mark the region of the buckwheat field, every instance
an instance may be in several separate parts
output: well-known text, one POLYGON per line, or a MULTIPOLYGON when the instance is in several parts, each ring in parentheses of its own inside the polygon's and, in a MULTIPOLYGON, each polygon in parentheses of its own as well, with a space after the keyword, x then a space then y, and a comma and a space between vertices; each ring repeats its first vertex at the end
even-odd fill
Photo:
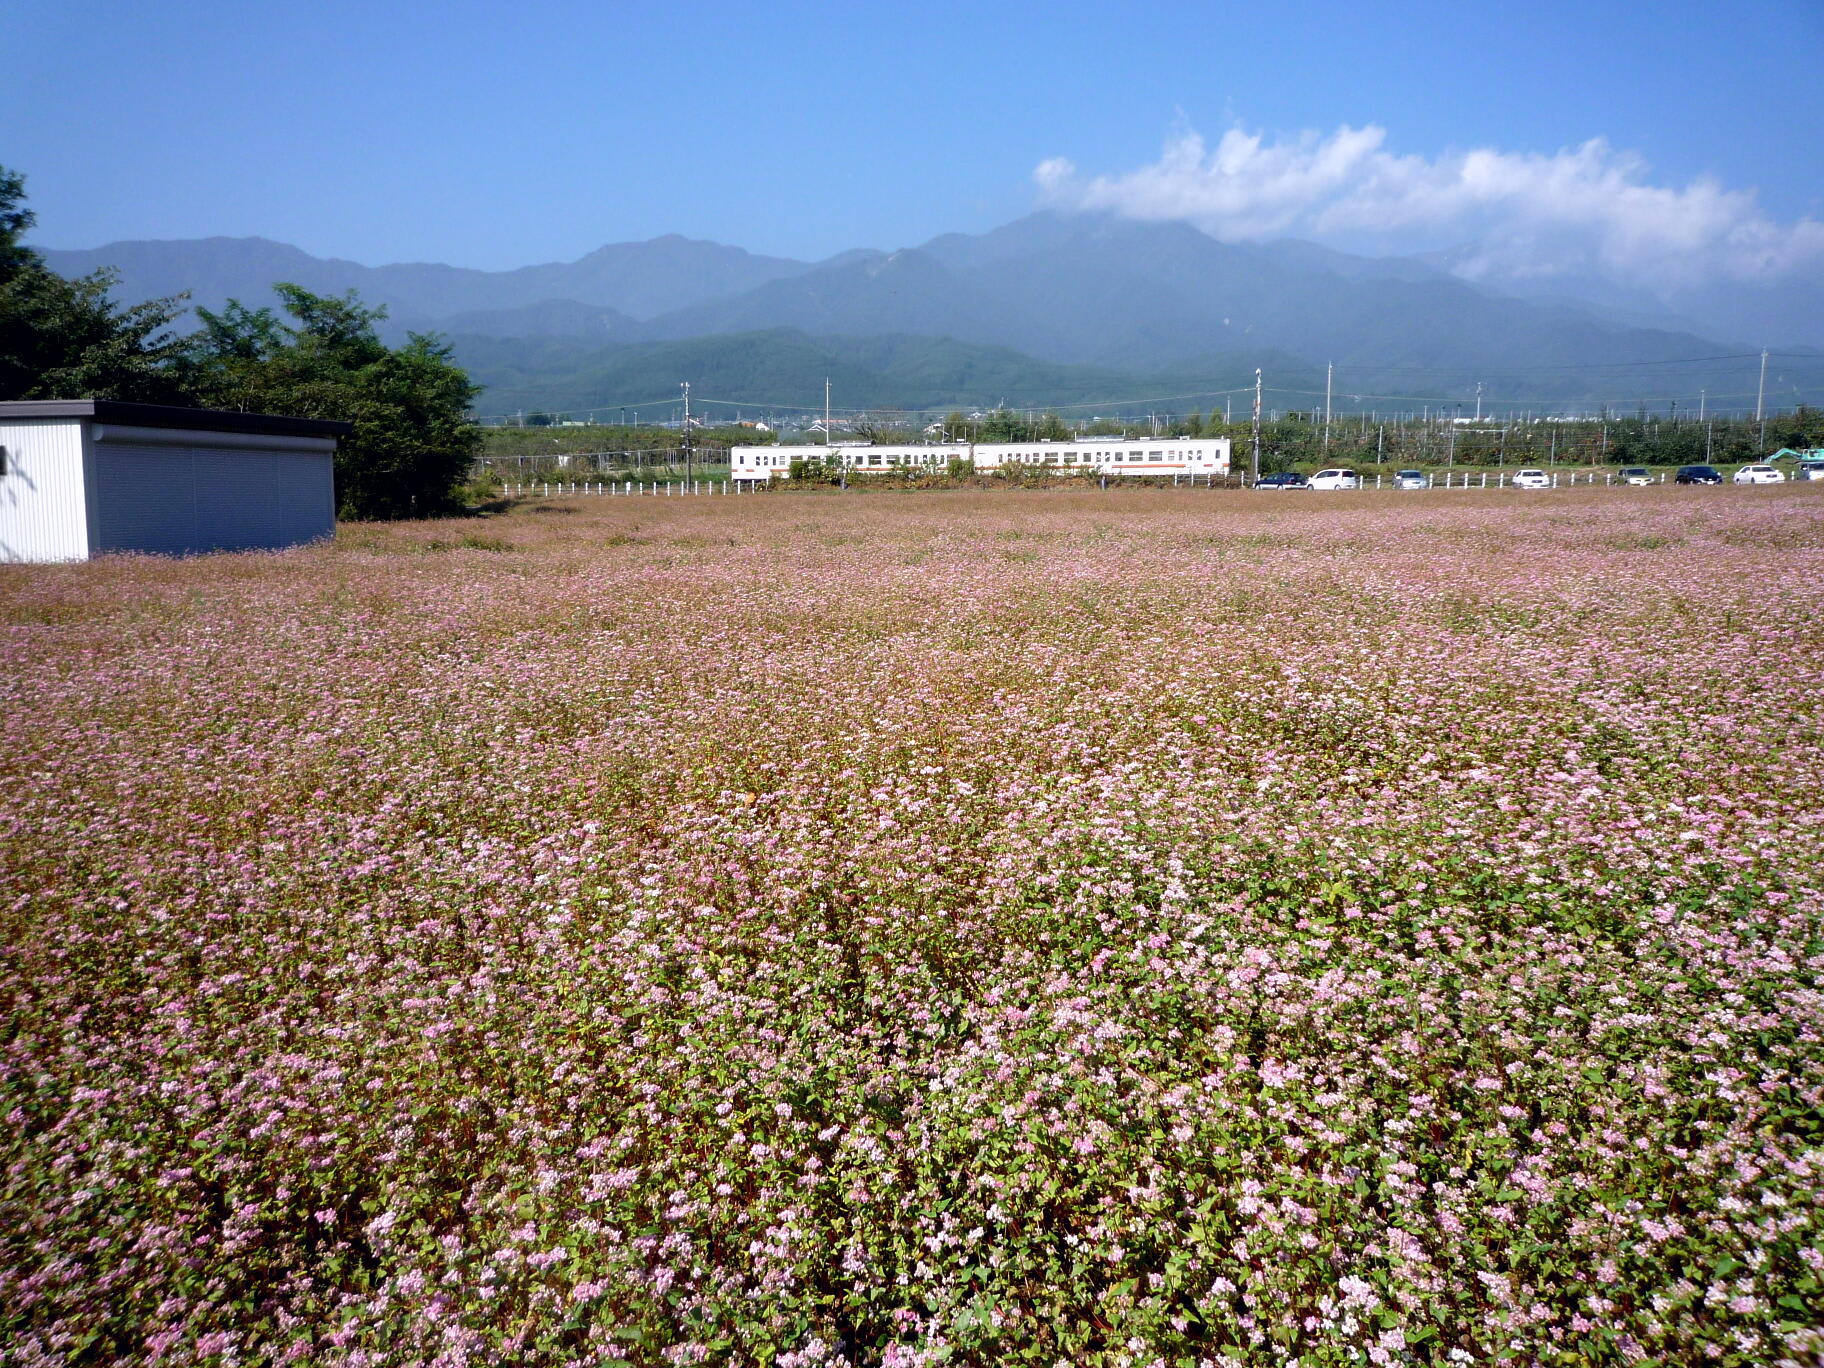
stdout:
POLYGON ((347 527, 336 545, 288 553, 2 569, 0 1361, 12 1364, 873 1365, 1816 1364, 1824 1348, 1824 491, 1806 488, 1322 496, 1155 490, 536 501, 489 520, 347 527))

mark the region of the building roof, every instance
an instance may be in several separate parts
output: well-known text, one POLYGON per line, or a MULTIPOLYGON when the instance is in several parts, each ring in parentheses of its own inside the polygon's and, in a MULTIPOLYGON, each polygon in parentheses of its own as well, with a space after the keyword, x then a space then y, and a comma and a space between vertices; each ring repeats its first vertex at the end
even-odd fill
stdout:
POLYGON ((0 401, 0 422, 75 418, 150 427, 283 436, 341 437, 350 434, 354 427, 348 422, 98 399, 0 401))

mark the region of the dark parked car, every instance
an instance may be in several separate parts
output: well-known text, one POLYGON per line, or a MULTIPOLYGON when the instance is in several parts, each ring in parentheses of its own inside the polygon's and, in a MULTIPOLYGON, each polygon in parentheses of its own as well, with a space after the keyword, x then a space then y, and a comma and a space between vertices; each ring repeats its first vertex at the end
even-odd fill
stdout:
POLYGON ((1712 466, 1706 464, 1684 465, 1678 469, 1675 478, 1677 484, 1719 485, 1724 481, 1721 473, 1712 466))
POLYGON ((1295 472, 1282 472, 1261 477, 1253 488, 1265 490, 1309 489, 1310 485, 1306 477, 1295 472))

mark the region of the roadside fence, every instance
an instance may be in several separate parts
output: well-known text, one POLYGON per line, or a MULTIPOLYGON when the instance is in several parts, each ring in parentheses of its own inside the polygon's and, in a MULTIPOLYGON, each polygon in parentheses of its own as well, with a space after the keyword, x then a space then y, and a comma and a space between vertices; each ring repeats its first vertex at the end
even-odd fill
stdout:
MULTIPOLYGON (((569 496, 654 497, 730 496, 756 493, 777 485, 761 481, 690 480, 686 481, 552 481, 502 484, 503 494, 508 498, 569 496)), ((1432 476, 1429 487, 1449 489, 1510 488, 1510 471, 1448 471, 1432 476)), ((1551 488, 1616 484, 1616 476, 1611 472, 1550 472, 1551 488)), ((1378 474, 1360 477, 1358 488, 1380 488, 1391 478, 1378 474)), ((1194 487, 1200 482, 1197 475, 1171 476, 1174 487, 1182 481, 1194 487)), ((1233 481, 1225 478, 1220 486, 1214 478, 1206 476, 1200 480, 1206 487, 1234 487, 1233 481)), ((1666 474, 1662 471, 1652 476, 1652 483, 1665 484, 1666 474)), ((1112 482, 1116 487, 1128 482, 1129 477, 1116 476, 1112 482)), ((1110 477, 1102 476, 1099 487, 1110 488, 1110 477)), ((865 484, 865 475, 855 482, 865 484)))
MULTIPOLYGON (((1435 476, 1431 487, 1456 488, 1506 488, 1509 482, 1509 473, 1505 471, 1494 472, 1497 478, 1491 482, 1487 471, 1461 472, 1446 471, 1441 485, 1435 476)), ((1610 486, 1617 482, 1613 472, 1549 472, 1551 488, 1596 485, 1610 486)), ((1667 475, 1662 471, 1651 477, 1653 483, 1664 483, 1667 475)), ((1378 475, 1375 487, 1380 487, 1378 475)))
POLYGON ((750 492, 741 488, 743 482, 693 480, 685 481, 565 482, 508 483, 502 486, 504 496, 512 498, 596 495, 622 497, 726 496, 750 492))

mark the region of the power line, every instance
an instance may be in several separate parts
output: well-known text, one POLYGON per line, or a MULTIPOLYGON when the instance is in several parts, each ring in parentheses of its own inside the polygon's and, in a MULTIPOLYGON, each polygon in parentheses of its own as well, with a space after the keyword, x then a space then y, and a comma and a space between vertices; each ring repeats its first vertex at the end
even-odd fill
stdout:
MULTIPOLYGON (((1699 364, 1735 360, 1758 360, 1760 352, 1692 357, 1666 358, 1601 363, 1597 362, 1572 362, 1530 366, 1427 366, 1363 363, 1356 369, 1369 373, 1482 374, 1509 375, 1568 371, 1629 370, 1652 366, 1699 364)), ((1816 355, 1770 353, 1775 356, 1824 361, 1824 354, 1816 355)))
MULTIPOLYGON (((1765 408, 1767 392, 1758 389, 1735 392, 1708 391, 1626 395, 1615 398, 1554 398, 1547 396, 1502 397, 1484 394, 1486 405, 1510 411, 1516 408, 1584 410, 1594 406, 1619 408, 1624 405, 1682 403, 1698 397, 1704 405, 1734 399, 1757 399, 1757 408, 1765 408)), ((820 406, 751 399, 725 400, 691 395, 694 405, 803 414, 825 414, 850 420, 896 415, 911 418, 939 415, 963 407, 983 407, 959 401, 928 407, 875 406, 841 410, 820 406)), ((1233 397, 1252 393, 1253 386, 1165 395, 1099 398, 1095 400, 1042 405, 1050 413, 1090 410, 1131 410, 1144 406, 1233 397)), ((638 416, 639 410, 677 405, 676 398, 569 408, 550 407, 531 410, 539 413, 589 416, 618 412, 638 416)), ((1449 398, 1439 393, 1395 393, 1346 389, 1342 393, 1359 407, 1363 401, 1438 404, 1441 413, 1449 398)), ((1332 391, 1270 385, 1265 392, 1275 395, 1325 399, 1328 409, 1332 391)), ((1727 358, 1691 358, 1647 364, 1685 364, 1718 359, 1760 359, 1762 353, 1747 353, 1727 358)), ((522 420, 525 411, 514 414, 477 415, 480 422, 522 420)), ((1369 374, 1402 369, 1414 373, 1432 368, 1362 368, 1369 374)), ((1786 397, 1796 399, 1800 393, 1795 387, 1786 397)), ((1558 367, 1540 367, 1538 371, 1565 369, 1558 367)), ((1518 372, 1494 371, 1498 375, 1518 372)))

